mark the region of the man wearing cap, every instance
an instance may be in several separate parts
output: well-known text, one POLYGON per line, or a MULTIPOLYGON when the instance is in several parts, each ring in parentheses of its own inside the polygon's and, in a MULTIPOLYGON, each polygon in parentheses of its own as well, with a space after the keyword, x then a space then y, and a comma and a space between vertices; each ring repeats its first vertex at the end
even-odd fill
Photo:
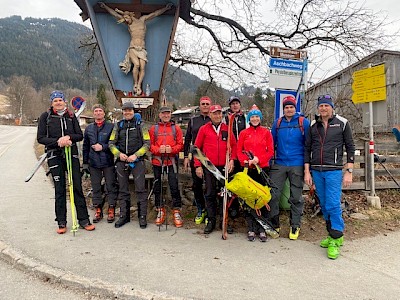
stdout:
POLYGON ((304 182, 310 186, 314 182, 328 233, 328 237, 320 242, 320 246, 327 249, 327 256, 331 259, 336 259, 340 254, 340 248, 343 244, 344 221, 342 217, 341 198, 342 182, 344 187, 349 186, 352 182, 352 175, 353 169, 355 148, 350 125, 348 120, 334 113, 333 98, 329 95, 325 95, 318 98, 318 115, 316 121, 311 124, 310 130, 306 137, 304 159, 304 182), (347 154, 346 164, 343 164, 343 161, 344 147, 347 154), (341 172, 344 167, 344 173, 341 172))
POLYGON ((103 201, 101 185, 102 178, 104 177, 106 187, 105 191, 108 201, 108 215, 107 219, 108 223, 114 222, 115 217, 115 208, 118 191, 116 181, 114 162, 114 157, 108 146, 109 139, 114 126, 113 124, 105 120, 105 109, 103 105, 99 104, 95 104, 92 108, 94 119, 94 123, 88 125, 84 133, 83 150, 83 170, 91 174, 90 178, 92 187, 92 198, 93 204, 96 209, 95 215, 92 222, 97 223, 103 218, 103 201))
POLYGON ((61 91, 53 91, 50 95, 51 108, 40 116, 38 124, 37 139, 38 143, 45 145, 45 150, 47 154, 48 166, 53 179, 55 191, 55 206, 56 220, 58 224, 57 234, 64 234, 67 230, 66 184, 66 177, 67 167, 65 155, 65 147, 71 147, 72 159, 72 173, 74 198, 78 222, 81 227, 88 231, 94 230, 95 226, 90 223, 88 212, 82 188, 80 165, 78 150, 76 143, 83 140, 83 135, 77 119, 74 113, 68 110, 64 93, 61 91))
POLYGON ((155 204, 157 211, 156 225, 160 226, 164 223, 166 214, 164 204, 161 202, 162 176, 165 172, 168 176, 168 181, 171 193, 173 208, 173 217, 174 225, 179 228, 183 226, 183 221, 181 215, 181 209, 182 203, 178 183, 178 165, 177 160, 179 153, 183 148, 183 136, 181 128, 175 125, 175 122, 171 121, 171 108, 165 106, 160 108, 159 115, 160 120, 157 124, 152 126, 149 131, 150 139, 150 151, 152 154, 152 162, 154 174, 154 186, 155 204))
POLYGON ((144 141, 142 129, 140 120, 134 115, 134 106, 132 102, 125 102, 122 106, 123 116, 123 120, 116 123, 109 140, 109 147, 116 159, 116 165, 117 179, 119 187, 120 218, 115 224, 116 229, 130 222, 130 208, 131 202, 129 188, 129 175, 132 173, 134 180, 138 211, 139 224, 142 229, 147 228, 147 194, 145 186, 145 167, 143 157, 146 153, 148 146, 144 141))
POLYGON ((299 235, 304 204, 302 196, 304 173, 304 149, 305 137, 309 130, 310 124, 309 120, 300 115, 296 110, 296 99, 292 96, 288 96, 283 99, 283 116, 275 120, 271 130, 274 142, 275 150, 275 163, 271 167, 270 172, 270 176, 272 184, 272 198, 269 203, 270 207, 269 217, 271 222, 278 232, 280 230, 279 211, 279 202, 285 185, 285 181, 289 179, 290 187, 290 195, 288 201, 290 205, 290 224, 289 239, 296 240, 299 235))
POLYGON ((194 201, 197 207, 198 212, 195 218, 195 224, 201 224, 205 219, 205 204, 203 188, 203 179, 198 177, 196 174, 194 164, 194 159, 189 160, 189 151, 190 147, 195 141, 200 127, 209 122, 210 122, 209 112, 211 104, 211 100, 208 96, 204 96, 200 98, 199 108, 200 110, 200 115, 191 118, 188 123, 184 141, 184 170, 186 171, 191 170, 193 186, 192 187, 194 194, 194 201))
MULTIPOLYGON (((210 108, 210 117, 211 121, 201 127, 196 138, 194 145, 198 147, 213 164, 223 173, 225 165, 228 143, 228 126, 222 122, 222 109, 220 105, 212 105, 210 108)), ((204 234, 209 234, 214 230, 216 225, 217 203, 217 195, 219 188, 219 184, 217 180, 210 171, 202 167, 201 162, 195 159, 194 165, 196 169, 196 175, 200 178, 204 177, 206 190, 205 191, 205 198, 208 220, 207 224, 204 230, 204 234)), ((237 157, 236 152, 236 139, 230 139, 231 155, 227 171, 232 172, 234 165, 234 161, 237 157)), ((218 206, 222 209, 222 203, 218 206)))
MULTIPOLYGON (((224 121, 227 125, 229 121, 229 115, 234 114, 235 116, 233 120, 233 133, 236 140, 237 141, 239 137, 240 132, 245 129, 249 127, 249 123, 247 122, 246 121, 247 116, 241 109, 241 101, 239 97, 235 96, 231 96, 228 100, 229 109, 228 110, 228 114, 224 119, 224 121)), ((235 168, 236 170, 236 166, 235 164, 235 168)))

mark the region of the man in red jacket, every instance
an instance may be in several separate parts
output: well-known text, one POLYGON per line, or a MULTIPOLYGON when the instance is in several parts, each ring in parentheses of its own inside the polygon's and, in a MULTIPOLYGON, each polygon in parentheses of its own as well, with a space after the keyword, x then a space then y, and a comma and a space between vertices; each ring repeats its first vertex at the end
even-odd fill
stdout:
MULTIPOLYGON (((220 105, 212 105, 210 108, 210 115, 211 121, 200 128, 196 139, 195 144, 216 167, 223 173, 223 169, 225 165, 228 143, 228 125, 222 123, 222 109, 220 105)), ((211 233, 215 228, 216 224, 217 202, 218 181, 206 168, 202 168, 201 162, 195 159, 196 175, 200 178, 204 176, 206 189, 205 192, 205 201, 207 210, 208 220, 207 224, 204 230, 205 235, 211 233)), ((231 172, 234 167, 234 161, 237 157, 236 152, 236 140, 233 138, 230 139, 230 146, 232 150, 227 171, 231 172)))
POLYGON ((168 176, 168 181, 171 193, 173 208, 173 219, 176 227, 182 227, 183 223, 180 211, 182 204, 178 183, 177 168, 178 168, 177 159, 179 153, 183 148, 183 136, 181 128, 175 125, 175 124, 171 119, 171 109, 165 106, 160 108, 159 116, 160 120, 157 124, 152 126, 149 131, 150 139, 150 151, 152 154, 152 162, 154 174, 154 186, 155 204, 158 211, 156 221, 156 225, 161 226, 165 220, 165 210, 164 203, 161 203, 161 190, 162 186, 161 181, 162 174, 165 172, 168 176))

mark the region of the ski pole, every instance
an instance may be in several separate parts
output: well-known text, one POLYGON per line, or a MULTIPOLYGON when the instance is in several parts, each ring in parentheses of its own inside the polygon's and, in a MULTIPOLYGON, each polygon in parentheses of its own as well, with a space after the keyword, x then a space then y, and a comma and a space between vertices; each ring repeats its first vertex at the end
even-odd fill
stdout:
POLYGON ((73 232, 74 237, 76 232, 78 228, 76 214, 74 199, 73 183, 72 168, 72 160, 71 149, 70 145, 65 147, 66 161, 67 167, 68 183, 69 187, 70 203, 71 209, 72 227, 71 232, 73 232))

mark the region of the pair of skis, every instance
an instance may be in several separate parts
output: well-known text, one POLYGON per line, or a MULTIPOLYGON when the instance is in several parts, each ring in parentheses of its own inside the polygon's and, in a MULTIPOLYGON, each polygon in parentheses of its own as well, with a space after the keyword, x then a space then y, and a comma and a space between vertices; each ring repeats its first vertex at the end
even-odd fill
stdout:
MULTIPOLYGON (((39 157, 39 159, 32 170, 25 179, 25 182, 29 182, 44 162, 46 160, 47 154, 46 152, 39 157)), ((78 119, 79 117, 85 108, 86 106, 86 101, 83 101, 79 109, 75 114, 75 115, 78 119)))
MULTIPOLYGON (((226 231, 227 229, 227 214, 228 216, 227 202, 228 192, 225 185, 228 177, 223 175, 216 167, 204 154, 200 149, 195 146, 192 146, 191 152, 194 157, 199 160, 202 164, 208 171, 212 173, 215 178, 222 184, 223 184, 225 189, 224 194, 224 198, 226 194, 226 199, 224 199, 223 208, 223 229, 222 238, 225 239, 227 238, 227 231, 224 236, 224 222, 226 231)), ((273 238, 279 238, 279 233, 275 229, 271 223, 271 222, 266 219, 262 216, 257 214, 257 212, 253 209, 249 208, 251 214, 257 222, 261 225, 265 232, 273 238)), ((228 168, 226 165, 225 174, 228 168)))

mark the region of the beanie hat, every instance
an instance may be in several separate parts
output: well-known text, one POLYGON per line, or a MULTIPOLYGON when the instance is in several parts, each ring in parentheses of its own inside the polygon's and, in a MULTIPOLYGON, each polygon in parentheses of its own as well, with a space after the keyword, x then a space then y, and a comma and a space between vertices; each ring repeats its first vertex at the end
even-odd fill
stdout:
POLYGON ((334 108, 333 99, 330 95, 326 94, 326 95, 319 96, 318 99, 318 106, 322 104, 327 104, 331 106, 333 108, 334 108))
POLYGON ((292 106, 296 107, 296 99, 292 96, 287 96, 283 99, 283 103, 282 104, 284 109, 286 107, 284 106, 290 105, 294 105, 292 106))
POLYGON ((56 90, 52 92, 51 91, 50 97, 50 101, 53 102, 53 100, 57 98, 61 98, 65 103, 66 101, 65 96, 63 92, 61 91, 56 90))
POLYGON ((260 120, 262 120, 262 114, 258 107, 254 104, 251 108, 252 109, 248 112, 247 117, 247 122, 249 122, 251 117, 256 115, 260 117, 260 120))
POLYGON ((234 101, 239 101, 237 102, 241 103, 241 101, 239 97, 235 96, 231 96, 228 100, 228 105, 229 105, 234 101))

